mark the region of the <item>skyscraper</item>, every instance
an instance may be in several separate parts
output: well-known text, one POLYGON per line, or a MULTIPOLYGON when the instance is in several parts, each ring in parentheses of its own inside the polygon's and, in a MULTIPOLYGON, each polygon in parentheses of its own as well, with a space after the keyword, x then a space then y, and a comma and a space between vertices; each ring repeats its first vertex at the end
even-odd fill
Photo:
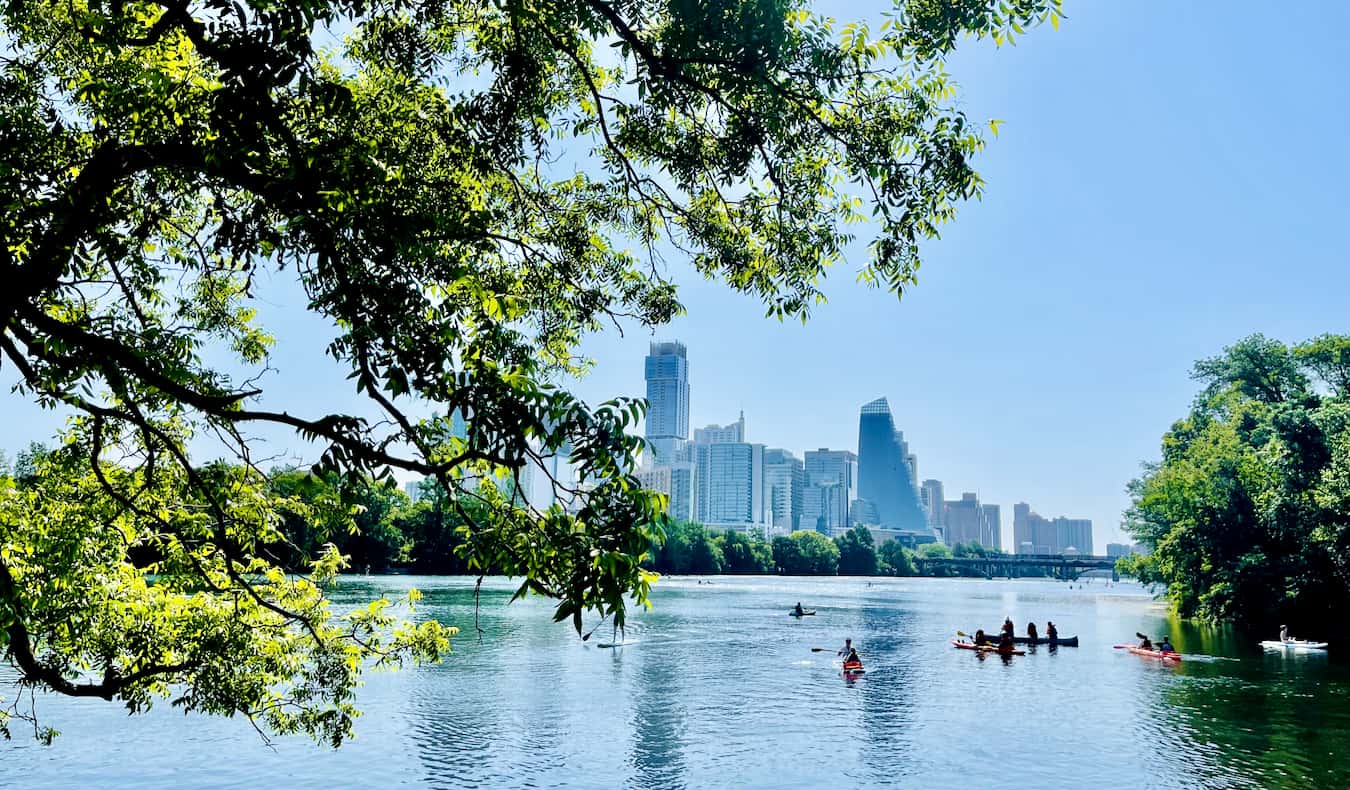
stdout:
POLYGON ((857 498, 858 458, 852 451, 821 449, 805 452, 804 470, 806 477, 806 485, 803 494, 801 516, 799 520, 799 529, 817 529, 828 534, 840 529, 846 529, 852 520, 849 510, 852 502, 857 498))
POLYGON ((982 504, 984 519, 984 530, 980 542, 984 548, 996 551, 1002 551, 1001 524, 1001 517, 1000 506, 996 504, 982 504))
POLYGON ((883 397, 864 405, 861 409, 859 427, 859 498, 870 500, 875 505, 882 527, 918 532, 927 532, 926 518, 919 504, 915 484, 911 476, 907 449, 902 434, 896 430, 887 399, 883 397))
POLYGON ((1016 553, 1039 554, 1060 554, 1071 548, 1081 555, 1093 555, 1092 523, 1090 519, 1072 519, 1061 516, 1054 519, 1047 519, 1032 511, 1027 503, 1017 503, 1014 507, 1014 549, 1016 553))
POLYGON ((744 411, 739 414, 738 420, 725 426, 711 425, 694 430, 694 443, 699 444, 712 444, 745 442, 746 438, 744 411))
POLYGON ((764 445, 739 442, 694 444, 696 463, 698 520, 710 528, 725 528, 761 532, 765 530, 764 445))
POLYGON ((646 393, 648 408, 645 424, 645 436, 655 464, 666 464, 682 459, 689 433, 689 389, 687 352, 684 344, 676 341, 651 342, 645 362, 646 393))
POLYGON ((945 505, 943 484, 940 480, 931 479, 923 481, 922 494, 927 510, 927 524, 936 534, 944 525, 944 511, 945 505))
POLYGON ((772 524, 777 530, 790 531, 798 529, 802 507, 802 500, 806 479, 803 462, 792 455, 789 451, 781 449, 766 449, 764 453, 764 488, 772 518, 772 524))

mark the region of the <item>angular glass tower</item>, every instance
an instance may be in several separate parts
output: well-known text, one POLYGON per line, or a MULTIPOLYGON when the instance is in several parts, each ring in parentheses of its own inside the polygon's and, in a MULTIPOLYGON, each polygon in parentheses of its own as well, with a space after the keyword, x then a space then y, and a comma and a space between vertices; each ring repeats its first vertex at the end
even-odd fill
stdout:
POLYGON ((645 422, 645 436, 654 453, 656 463, 667 464, 677 460, 689 435, 689 387, 687 353, 683 342, 651 342, 645 362, 646 396, 649 404, 645 422))
POLYGON ((887 400, 883 397, 864 405, 860 412, 858 455, 859 476, 858 497, 874 504, 880 526, 891 529, 928 533, 926 518, 917 496, 905 450, 895 426, 887 400))

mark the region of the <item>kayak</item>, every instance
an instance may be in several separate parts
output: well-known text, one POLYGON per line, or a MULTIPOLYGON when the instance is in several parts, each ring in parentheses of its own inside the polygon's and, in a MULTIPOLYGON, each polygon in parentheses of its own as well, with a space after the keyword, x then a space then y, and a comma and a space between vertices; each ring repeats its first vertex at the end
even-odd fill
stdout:
POLYGON ((865 671, 861 662, 845 662, 842 667, 842 671, 846 674, 863 674, 865 671))
POLYGON ((950 640, 952 645, 960 649, 973 650, 981 652, 992 653, 1003 655, 1025 655, 1026 651, 1017 649, 1005 650, 1001 650, 997 645, 975 645, 974 643, 955 640, 950 640))
POLYGON ((1182 661, 1182 654, 1174 651, 1170 651, 1152 650, 1139 647, 1135 645, 1115 645, 1115 649, 1126 649, 1133 654, 1164 660, 1182 661))
POLYGON ((1313 650, 1326 650, 1329 643, 1323 642, 1315 642, 1304 640, 1295 640, 1275 641, 1263 641, 1260 643, 1262 647, 1270 649, 1313 650))
POLYGON ((800 613, 794 611, 790 611, 788 615, 796 617, 809 616, 814 616, 817 612, 813 610, 811 611, 807 611, 800 613))

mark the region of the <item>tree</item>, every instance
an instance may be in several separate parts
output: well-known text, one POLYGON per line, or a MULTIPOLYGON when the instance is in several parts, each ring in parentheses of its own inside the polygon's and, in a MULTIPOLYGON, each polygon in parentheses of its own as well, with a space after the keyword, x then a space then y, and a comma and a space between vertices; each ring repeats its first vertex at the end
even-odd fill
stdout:
POLYGON ((820 533, 810 530, 798 530, 789 535, 775 537, 772 544, 773 548, 774 561, 783 573, 791 575, 833 575, 837 572, 840 554, 839 550, 835 543, 820 533))
POLYGON ((1345 632, 1336 613, 1350 602, 1350 499, 1344 495, 1347 450, 1350 446, 1350 406, 1335 384, 1338 349, 1350 346, 1350 338, 1325 336, 1293 348, 1255 334, 1226 349, 1222 355, 1196 363, 1196 376, 1207 385, 1189 414, 1163 435, 1161 460, 1147 465, 1142 476, 1130 484, 1131 508, 1127 513, 1126 530, 1153 549, 1152 554, 1120 564, 1121 570, 1149 583, 1161 583, 1180 614, 1268 627, 1278 621, 1345 632), (1331 398, 1316 393, 1310 378, 1319 377, 1332 388, 1331 398))
POLYGON ((918 571, 913 561, 912 553, 896 540, 889 539, 882 543, 878 550, 883 566, 883 572, 898 576, 918 576, 918 571))
POLYGON ((878 558, 870 530, 862 526, 855 526, 833 540, 839 551, 838 572, 842 575, 876 575, 879 569, 878 558))
POLYGON ((927 559, 948 559, 954 556, 953 550, 945 544, 937 542, 920 545, 917 552, 927 559))
POLYGON ((747 573, 752 574, 771 573, 774 568, 773 555, 770 547, 763 540, 755 539, 745 533, 728 530, 715 539, 725 560, 724 569, 726 573, 747 573))
POLYGON ((135 0, 80 3, 34 0, 0 10, 6 62, 0 78, 0 277, 0 350, 32 400, 69 409, 75 418, 45 482, 10 496, 0 534, 0 633, 24 680, 52 690, 120 700, 139 710, 172 688, 186 710, 257 714, 275 731, 301 730, 338 744, 350 732, 355 671, 312 677, 322 666, 438 656, 449 632, 427 622, 393 654, 365 639, 366 608, 330 619, 319 585, 345 562, 334 549, 318 557, 309 587, 274 582, 278 514, 302 505, 272 491, 255 458, 256 437, 286 429, 314 448, 318 471, 361 481, 401 471, 433 478, 464 527, 461 555, 469 571, 499 570, 522 579, 518 592, 557 598, 555 616, 580 630, 587 609, 623 624, 626 600, 646 601, 652 577, 639 563, 660 531, 661 501, 634 478, 642 403, 621 398, 592 408, 555 383, 586 366, 572 354, 582 336, 614 320, 654 328, 682 310, 661 255, 686 256, 700 273, 763 300, 771 316, 804 318, 820 297, 821 276, 852 236, 840 226, 871 216, 876 225, 861 279, 899 294, 914 284, 920 244, 983 186, 969 159, 983 145, 979 130, 957 107, 942 62, 965 34, 1001 43, 1060 13, 1059 0, 903 0, 879 35, 858 24, 839 26, 792 3, 703 4, 583 0, 367 4, 332 0, 135 0), (284 280, 301 288, 320 324, 334 328, 327 352, 350 376, 364 409, 275 409, 268 336, 254 309, 284 280), (566 447, 582 479, 577 508, 537 510, 493 484, 566 447), (120 647, 140 638, 120 608, 135 604, 163 619, 164 629, 138 651, 120 647), (125 547, 153 547, 159 583, 146 588, 127 560, 125 547), (208 606, 237 639, 197 630, 188 614, 199 598, 208 606), (100 624, 101 643, 67 637, 69 605, 100 624), (53 551, 75 540, 104 549, 77 568, 53 551), (295 660, 262 667, 269 654, 306 639, 295 660), (441 414, 467 417, 468 436, 456 435, 441 414), (64 496, 76 489, 88 496, 71 519, 64 496), (44 580, 58 578, 73 598, 59 596, 44 580), (334 29, 348 33, 330 53, 334 29))

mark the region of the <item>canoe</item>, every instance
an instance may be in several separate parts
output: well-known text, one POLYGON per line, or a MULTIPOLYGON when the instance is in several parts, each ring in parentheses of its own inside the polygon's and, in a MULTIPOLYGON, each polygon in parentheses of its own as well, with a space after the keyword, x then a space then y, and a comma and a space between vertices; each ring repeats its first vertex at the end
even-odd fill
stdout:
POLYGON ((1079 643, 1077 635, 1070 637, 1059 637, 1053 641, 1046 637, 1040 637, 1034 640, 1029 637, 1014 637, 1014 643, 1021 645, 1051 645, 1067 647, 1078 647, 1079 643))
POLYGON ((1172 651, 1151 650, 1142 648, 1135 645, 1115 645, 1115 649, 1126 649, 1130 652, 1137 655, 1163 660, 1182 661, 1182 654, 1172 651))
POLYGON ((1309 650, 1326 650, 1329 643, 1323 642, 1315 642, 1304 640, 1286 640, 1284 641, 1272 640, 1270 641, 1263 641, 1260 643, 1262 647, 1270 649, 1309 650))
MULTIPOLYGON (((1014 644, 1023 645, 1048 645, 1052 644, 1049 638, 1042 636, 1034 640, 1029 637, 1023 636, 1013 636, 1014 644)), ((1057 646, 1070 647, 1079 647, 1078 636, 1072 636, 1070 637, 1057 637, 1057 639, 1053 644, 1057 646)), ((985 632, 991 634, 988 638, 992 641, 996 641, 1001 631, 985 632)))
POLYGON ((811 611, 807 611, 802 613, 798 613, 794 611, 790 611, 788 615, 796 617, 809 616, 814 616, 817 612, 813 610, 811 611))
POLYGON ((1007 650, 1001 650, 995 645, 975 645, 974 643, 955 640, 950 640, 952 645, 960 649, 971 650, 988 653, 993 653, 1001 655, 1025 655, 1026 651, 1017 649, 1007 650))

